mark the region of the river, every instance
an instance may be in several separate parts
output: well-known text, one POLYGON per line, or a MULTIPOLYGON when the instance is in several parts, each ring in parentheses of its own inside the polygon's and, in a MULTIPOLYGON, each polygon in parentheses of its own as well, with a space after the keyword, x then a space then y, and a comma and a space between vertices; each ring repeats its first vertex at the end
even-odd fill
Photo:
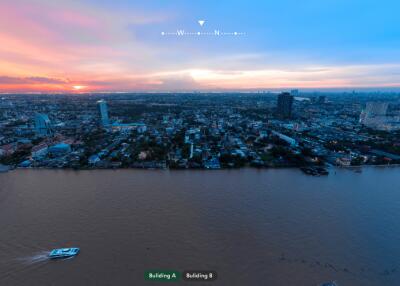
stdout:
MULTIPOLYGON (((87 171, 53 170, 17 170, 0 174, 0 285, 12 286, 81 285, 89 286, 116 285, 157 285, 158 283, 144 280, 144 272, 151 269, 186 270, 214 270, 219 274, 216 281, 205 285, 278 285, 317 285, 323 282, 334 280, 341 286, 398 285, 400 278, 400 168, 370 168, 359 173, 349 170, 333 169, 327 177, 310 177, 295 169, 249 169, 210 171, 128 170, 95 170, 87 171), (54 261, 47 258, 49 249, 76 245, 82 252, 72 259, 54 261)), ((198 283, 180 281, 179 285, 203 285, 198 283)))

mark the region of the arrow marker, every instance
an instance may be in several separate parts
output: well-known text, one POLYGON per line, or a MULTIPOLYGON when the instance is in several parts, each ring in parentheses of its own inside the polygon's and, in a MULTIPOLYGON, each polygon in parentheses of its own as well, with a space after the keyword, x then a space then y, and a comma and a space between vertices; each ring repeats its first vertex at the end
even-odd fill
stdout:
POLYGON ((205 21, 206 20, 198 20, 199 25, 202 26, 204 25, 205 21))

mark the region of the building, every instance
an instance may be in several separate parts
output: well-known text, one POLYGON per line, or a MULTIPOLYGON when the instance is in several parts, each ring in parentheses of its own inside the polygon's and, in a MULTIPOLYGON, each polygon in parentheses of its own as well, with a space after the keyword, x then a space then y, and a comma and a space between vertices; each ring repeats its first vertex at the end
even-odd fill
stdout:
POLYGON ((98 155, 94 154, 95 155, 91 155, 88 160, 88 164, 90 165, 94 165, 102 160, 100 158, 98 155))
POLYGON ((17 149, 17 144, 13 143, 11 143, 6 145, 0 146, 0 157, 4 156, 8 156, 14 154, 14 153, 17 149))
POLYGON ((384 102, 367 102, 366 105, 365 109, 361 111, 360 118, 360 123, 368 127, 376 129, 380 129, 379 125, 380 126, 385 124, 387 119, 386 114, 387 116, 388 103, 384 102))
POLYGON ((351 166, 351 159, 346 157, 341 157, 336 159, 336 164, 340 166, 346 167, 351 166))
POLYGON ((37 145, 32 148, 31 153, 31 157, 35 160, 39 160, 44 158, 48 153, 48 145, 44 143, 37 145))
POLYGON ((215 157, 211 158, 211 159, 204 162, 204 167, 207 169, 220 169, 221 167, 219 159, 215 157))
POLYGON ((101 119, 101 122, 103 126, 108 126, 110 122, 109 123, 108 109, 107 104, 105 100, 99 100, 98 102, 101 119))
POLYGON ((368 102, 367 101, 365 110, 363 111, 366 117, 385 116, 386 116, 388 107, 388 103, 384 102, 368 102))
POLYGON ((325 104, 327 101, 326 96, 321 95, 321 96, 318 97, 318 103, 323 104, 325 104))
POLYGON ((52 133, 51 127, 51 123, 49 118, 48 115, 40 113, 37 113, 35 116, 35 131, 37 136, 43 137, 50 136, 52 133))
POLYGON ((285 118, 291 118, 292 114, 292 107, 294 98, 291 94, 287 92, 284 92, 278 95, 277 106, 277 116, 284 119, 285 118))
POLYGON ((63 142, 56 144, 48 148, 48 151, 51 155, 56 156, 61 156, 69 153, 70 151, 71 153, 71 147, 70 145, 63 142))
POLYGON ((297 141, 295 140, 297 139, 295 139, 283 134, 276 131, 272 131, 272 135, 273 134, 277 136, 281 139, 288 143, 289 144, 293 147, 297 147, 298 145, 297 141))
POLYGON ((124 133, 128 133, 132 131, 132 130, 136 130, 139 133, 143 133, 147 131, 147 126, 143 123, 120 123, 116 122, 111 125, 111 129, 114 131, 118 131, 124 133))

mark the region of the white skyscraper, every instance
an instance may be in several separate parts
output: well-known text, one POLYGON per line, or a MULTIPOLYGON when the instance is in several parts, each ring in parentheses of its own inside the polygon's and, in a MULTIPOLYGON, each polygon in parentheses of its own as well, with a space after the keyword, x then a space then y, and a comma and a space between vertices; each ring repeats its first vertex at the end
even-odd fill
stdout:
POLYGON ((102 125, 105 126, 109 125, 109 121, 108 112, 107 104, 105 100, 100 100, 96 103, 98 103, 100 112, 102 125))

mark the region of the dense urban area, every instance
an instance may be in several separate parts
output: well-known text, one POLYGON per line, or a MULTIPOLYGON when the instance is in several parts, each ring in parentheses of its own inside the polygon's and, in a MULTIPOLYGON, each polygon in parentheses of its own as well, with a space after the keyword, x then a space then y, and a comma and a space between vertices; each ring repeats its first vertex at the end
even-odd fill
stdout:
POLYGON ((81 169, 104 168, 200 168, 207 169, 236 168, 245 166, 262 167, 299 167, 309 175, 326 175, 330 166, 390 165, 400 163, 400 93, 354 92, 330 93, 293 91, 288 92, 222 93, 68 94, 38 95, 0 94, 0 169, 5 170, 15 168, 68 168, 81 169))

